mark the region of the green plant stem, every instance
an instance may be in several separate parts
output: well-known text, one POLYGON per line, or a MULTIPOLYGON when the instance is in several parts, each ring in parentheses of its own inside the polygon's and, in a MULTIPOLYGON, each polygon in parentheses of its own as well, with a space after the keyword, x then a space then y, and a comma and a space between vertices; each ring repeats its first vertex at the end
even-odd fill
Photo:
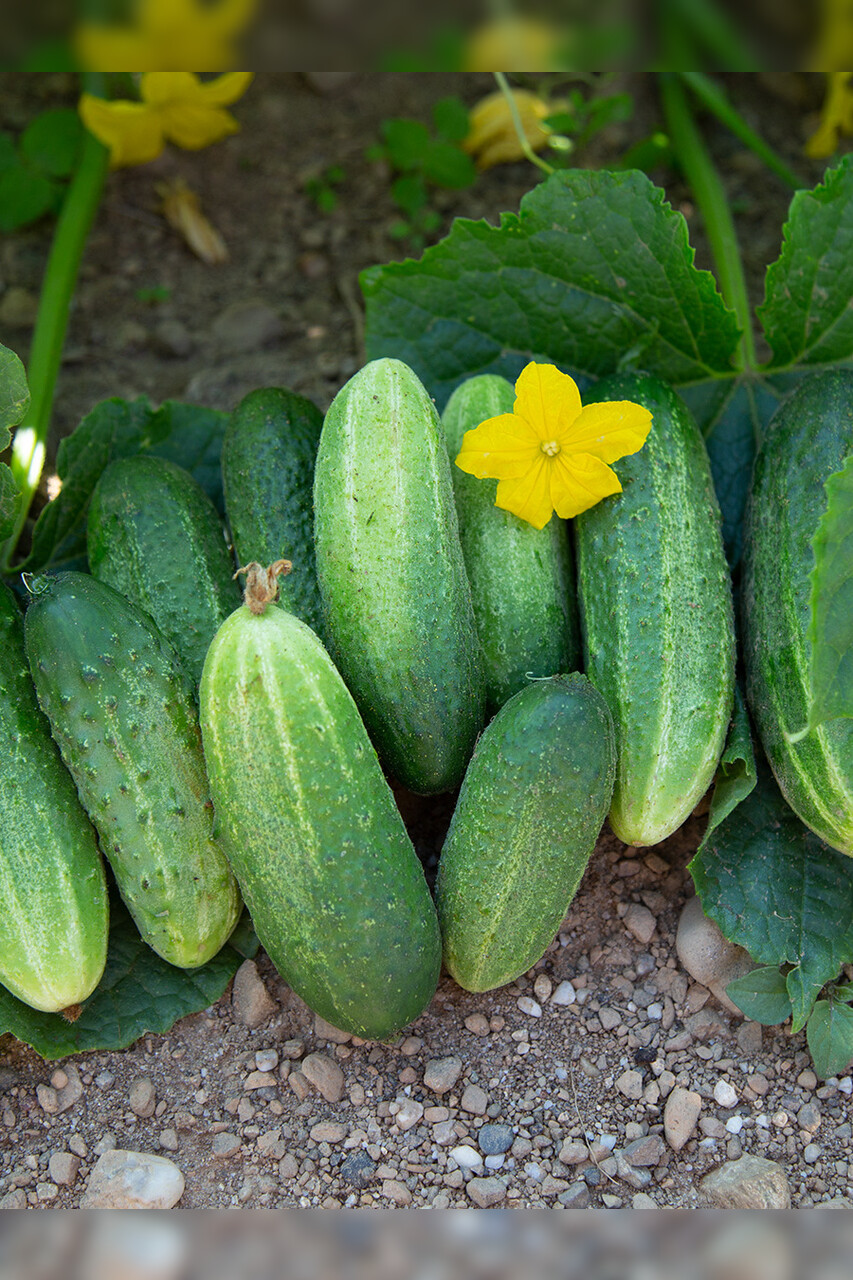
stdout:
POLYGON ((522 151, 531 162, 550 176, 556 170, 534 152, 526 136, 515 99, 504 73, 495 71, 493 74, 500 90, 506 100, 522 151))
MULTIPOLYGON (((714 67, 719 70, 738 72, 753 72, 763 70, 752 50, 747 47, 740 33, 712 0, 663 0, 664 23, 674 23, 687 29, 708 54, 712 55, 714 67)), ((669 59, 670 68, 677 69, 669 59)))
POLYGON ((723 297, 735 313, 742 332, 737 354, 738 368, 756 367, 756 356, 751 314, 737 238, 730 209, 723 185, 693 118, 683 85, 673 73, 663 73, 660 77, 660 90, 668 131, 677 160, 689 184, 702 214, 723 297))
POLYGON ((731 105, 723 92, 713 80, 701 72, 685 71, 676 73, 708 110, 765 163, 767 167, 793 189, 797 190, 802 185, 795 174, 767 143, 753 131, 737 110, 731 105))
MULTIPOLYGON (((108 150, 93 136, 86 131, 79 163, 67 191, 57 223, 43 280, 27 370, 31 399, 27 414, 15 432, 10 465, 20 492, 18 513, 14 530, 3 550, 3 568, 8 571, 41 477, 55 389, 70 309, 83 250, 100 201, 108 166, 108 150)), ((91 93, 101 93, 103 82, 102 74, 94 73, 83 78, 85 87, 91 93)))

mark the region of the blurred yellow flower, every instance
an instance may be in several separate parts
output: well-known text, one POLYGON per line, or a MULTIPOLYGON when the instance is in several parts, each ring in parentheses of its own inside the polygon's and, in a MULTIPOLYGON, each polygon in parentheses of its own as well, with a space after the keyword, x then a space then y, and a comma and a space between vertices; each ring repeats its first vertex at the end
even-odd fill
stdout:
POLYGON ((132 72, 170 70, 189 67, 208 72, 229 70, 238 60, 233 42, 255 15, 258 0, 214 0, 213 4, 201 0, 136 0, 133 12, 134 22, 123 25, 83 21, 73 34, 74 51, 85 69, 132 72))
POLYGON ((837 147, 840 133, 846 136, 853 135, 853 72, 832 72, 827 74, 828 84, 819 127, 805 145, 806 154, 813 158, 824 158, 833 155, 837 147))
POLYGON ((168 140, 185 149, 201 149, 239 130, 238 122, 223 108, 240 98, 252 80, 252 72, 232 72, 203 83, 193 72, 145 72, 140 79, 141 102, 122 100, 108 101, 84 93, 79 104, 80 115, 87 129, 110 149, 111 167, 143 164, 158 157, 168 140))
POLYGON ((493 71, 508 67, 520 72, 552 71, 561 69, 556 64, 560 58, 560 47, 566 36, 551 25, 534 18, 508 15, 476 28, 468 39, 463 70, 474 72, 493 71))
POLYGON ((571 518, 597 504, 602 498, 621 492, 623 487, 608 464, 637 451, 645 444, 653 417, 647 409, 628 401, 601 402, 583 407, 575 381, 552 365, 531 363, 524 368, 515 385, 516 397, 512 412, 489 419, 465 434, 455 465, 477 477, 498 479, 495 505, 510 512, 541 530, 555 511, 561 518, 571 518))
MULTIPOLYGON (((502 92, 496 92, 484 98, 471 109, 469 116, 469 131, 462 146, 474 159, 479 169, 484 170, 501 163, 507 163, 524 158, 525 153, 520 142, 508 101, 502 92)), ((512 96, 517 108, 524 135, 533 151, 541 151, 548 142, 550 130, 540 122, 556 110, 534 94, 525 90, 513 89, 512 96)))
POLYGON ((822 0, 821 9, 820 27, 816 46, 811 55, 809 69, 829 73, 838 69, 838 64, 850 66, 853 61, 853 3, 849 0, 822 0))

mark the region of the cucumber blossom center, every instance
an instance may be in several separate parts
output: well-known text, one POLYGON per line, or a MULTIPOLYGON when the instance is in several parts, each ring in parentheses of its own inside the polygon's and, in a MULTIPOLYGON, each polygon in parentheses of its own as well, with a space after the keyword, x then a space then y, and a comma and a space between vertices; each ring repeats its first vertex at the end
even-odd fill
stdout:
POLYGON ((540 446, 542 452, 547 456, 552 457, 558 454, 562 448, 557 440, 550 440, 552 441, 542 442, 540 446))

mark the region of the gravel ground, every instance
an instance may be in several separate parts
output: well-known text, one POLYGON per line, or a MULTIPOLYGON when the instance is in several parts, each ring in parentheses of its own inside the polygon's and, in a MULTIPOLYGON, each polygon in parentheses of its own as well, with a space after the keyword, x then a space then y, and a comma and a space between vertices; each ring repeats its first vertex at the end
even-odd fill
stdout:
MULTIPOLYGON (((675 932, 692 884, 685 868, 702 835, 705 819, 698 817, 656 849, 633 851, 605 832, 559 936, 534 970, 500 992, 471 996, 444 977, 429 1009, 394 1046, 358 1043, 318 1022, 260 955, 214 1007, 120 1053, 96 1053, 49 1065, 9 1037, 0 1038, 0 1206, 59 1208, 98 1203, 126 1204, 131 1183, 142 1202, 162 1207, 283 1206, 669 1206, 850 1204, 850 1078, 817 1082, 801 1035, 748 1023, 724 1008, 707 984, 720 988, 701 953, 683 967, 675 932), (137 1152, 136 1175, 122 1179, 123 1157, 110 1152, 137 1152), (701 1179, 725 1165, 724 1187, 701 1179)), ((427 114, 435 98, 456 90, 470 103, 491 87, 489 77, 358 76, 327 95, 296 75, 261 75, 240 108, 243 132, 216 151, 216 160, 174 152, 150 166, 113 176, 84 260, 58 389, 52 450, 93 404, 109 394, 183 398, 228 408, 256 385, 287 385, 324 406, 363 358, 357 271, 400 254, 385 167, 363 158, 384 117, 427 114), (158 215, 155 183, 180 174, 198 191, 230 247, 231 262, 213 269, 193 259, 158 215), (307 179, 337 162, 347 171, 335 212, 320 216, 305 189, 307 179)), ((758 297, 765 264, 776 255, 788 197, 730 137, 710 131, 744 234, 750 290, 758 297)), ((25 357, 51 228, 42 226, 5 238, 0 247, 0 338, 25 357)), ((748 116, 805 173, 799 149, 813 122, 814 82, 799 100, 789 80, 772 90, 753 83, 742 101, 748 116)), ((496 168, 468 192, 437 194, 440 213, 490 217, 514 207, 532 179, 527 165, 496 168)), ((4 77, 8 124, 23 123, 35 107, 68 101, 66 77, 4 77)), ((605 162, 657 122, 647 77, 632 76, 636 118, 598 138, 587 162, 605 162)), ((451 805, 398 797, 418 851, 428 858, 439 846, 451 805)), ((688 217, 701 266, 708 260, 687 194, 673 178, 668 194, 688 217)), ((723 946, 714 964, 742 960, 723 946)))

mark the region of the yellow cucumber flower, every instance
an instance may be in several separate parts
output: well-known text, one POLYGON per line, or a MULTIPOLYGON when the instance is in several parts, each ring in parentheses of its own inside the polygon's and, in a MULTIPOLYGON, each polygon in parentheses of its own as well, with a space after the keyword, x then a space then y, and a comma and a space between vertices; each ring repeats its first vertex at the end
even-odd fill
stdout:
POLYGON ((565 38, 565 32, 535 18, 507 15, 477 27, 468 39, 463 70, 473 72, 493 71, 508 67, 521 72, 553 71, 561 69, 556 64, 560 59, 560 46, 565 38))
POLYGON ((825 158, 833 155, 838 145, 839 133, 849 137, 853 132, 853 72, 832 72, 827 75, 828 84, 819 128, 806 143, 805 150, 807 155, 813 158, 825 158))
POLYGON ((639 450, 646 441, 653 417, 647 409, 629 401, 601 402, 582 407, 579 390, 573 379, 552 365, 528 363, 516 382, 513 412, 492 417, 465 434, 455 465, 477 477, 499 480, 495 504, 542 530, 555 510, 561 518, 571 518, 597 504, 603 498, 623 491, 617 476, 607 464, 639 450))
POLYGON ((236 62, 234 40, 255 15, 258 0, 216 0, 212 4, 201 0, 136 0, 133 10, 134 23, 112 24, 84 21, 73 34, 75 51, 83 67, 92 70, 133 72, 169 70, 193 66, 198 71, 223 71, 231 68, 236 62))
MULTIPOLYGON (((484 170, 498 164, 523 159, 525 154, 521 146, 508 103, 503 93, 495 92, 484 98, 473 107, 469 115, 469 131, 463 143, 464 150, 472 155, 479 169, 484 170)), ((544 149, 551 132, 540 122, 554 110, 530 91, 514 89, 512 95, 518 110, 524 134, 533 151, 544 149)))
POLYGON ((221 75, 213 80, 201 82, 195 72, 146 72, 141 76, 140 87, 142 101, 117 100, 109 101, 86 94, 82 95, 79 107, 81 117, 87 129, 110 149, 110 163, 113 168, 146 163, 160 155, 168 140, 189 151, 201 149, 239 130, 238 122, 224 108, 242 96, 252 79, 252 72, 234 72, 221 75))
POLYGON ((853 5, 850 0, 822 0, 819 34, 815 47, 810 57, 808 69, 828 73, 838 69, 838 64, 850 66, 853 61, 853 5))

